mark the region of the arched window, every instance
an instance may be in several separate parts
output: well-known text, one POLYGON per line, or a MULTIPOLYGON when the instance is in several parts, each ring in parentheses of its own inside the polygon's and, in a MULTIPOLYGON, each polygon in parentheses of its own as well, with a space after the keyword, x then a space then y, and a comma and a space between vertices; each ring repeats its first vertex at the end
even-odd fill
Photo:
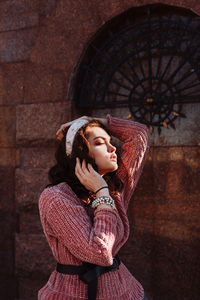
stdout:
POLYGON ((76 90, 73 96, 76 107, 81 109, 113 107, 128 107, 130 112, 127 118, 132 118, 148 125, 151 131, 157 127, 160 134, 162 126, 175 128, 175 118, 186 116, 181 112, 183 103, 200 102, 200 41, 199 37, 200 23, 199 17, 190 11, 185 9, 163 5, 149 5, 137 8, 133 8, 111 20, 103 26, 90 42, 81 60, 75 79, 76 90))

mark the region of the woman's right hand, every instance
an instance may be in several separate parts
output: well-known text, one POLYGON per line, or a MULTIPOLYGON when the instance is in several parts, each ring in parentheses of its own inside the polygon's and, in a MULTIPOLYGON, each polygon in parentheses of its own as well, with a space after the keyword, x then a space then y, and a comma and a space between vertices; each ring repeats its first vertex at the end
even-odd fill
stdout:
MULTIPOLYGON (((80 182, 84 185, 86 189, 90 191, 95 192, 102 187, 107 186, 107 183, 99 173, 95 171, 91 164, 87 163, 89 164, 86 166, 86 162, 84 159, 81 166, 80 160, 81 159, 77 158, 76 159, 75 173, 80 182)), ((109 195, 109 193, 108 189, 104 189, 104 193, 105 195, 109 195)))

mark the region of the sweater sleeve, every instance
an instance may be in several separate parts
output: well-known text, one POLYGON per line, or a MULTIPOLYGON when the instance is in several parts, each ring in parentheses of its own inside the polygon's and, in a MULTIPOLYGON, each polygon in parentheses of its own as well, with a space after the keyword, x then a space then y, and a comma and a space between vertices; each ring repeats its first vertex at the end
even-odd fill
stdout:
POLYGON ((147 126, 138 122, 130 121, 114 118, 107 114, 108 128, 110 134, 118 138, 122 142, 121 157, 119 167, 117 171, 117 174, 124 184, 124 188, 123 192, 124 194, 125 208, 127 209, 129 201, 136 186, 142 171, 147 155, 149 148, 149 131, 147 126))
MULTIPOLYGON (((46 233, 52 235, 67 247, 70 252, 76 257, 82 261, 105 266, 112 265, 113 259, 112 250, 116 235, 116 210, 102 209, 95 210, 93 224, 92 223, 83 206, 81 205, 72 192, 66 194, 53 192, 50 190, 44 193, 40 200, 40 209, 41 219, 48 221, 48 228, 51 228, 51 232, 46 233)), ((43 227, 47 227, 43 223, 43 227)))

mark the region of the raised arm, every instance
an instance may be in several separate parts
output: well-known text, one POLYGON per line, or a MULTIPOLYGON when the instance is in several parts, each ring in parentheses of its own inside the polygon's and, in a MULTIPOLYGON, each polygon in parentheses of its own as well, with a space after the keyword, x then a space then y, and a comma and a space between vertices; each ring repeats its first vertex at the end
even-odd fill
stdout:
POLYGON ((45 233, 50 244, 51 243, 48 238, 50 235, 52 239, 56 239, 63 243, 74 256, 83 261, 105 266, 112 265, 113 259, 112 250, 116 235, 116 210, 103 208, 94 210, 94 221, 93 225, 84 208, 80 203, 80 201, 69 187, 67 193, 56 192, 56 186, 45 190, 42 194, 39 201, 41 220, 45 229, 45 233))
POLYGON ((149 131, 147 127, 143 124, 137 122, 124 120, 111 117, 109 114, 107 117, 107 125, 109 130, 112 135, 116 137, 123 142, 121 154, 121 163, 119 166, 117 173, 120 178, 124 183, 124 193, 125 207, 127 208, 130 199, 138 181, 141 174, 148 151, 149 147, 149 131))
MULTIPOLYGON (((108 128, 110 134, 118 138, 123 143, 122 147, 121 162, 118 169, 117 173, 120 178, 124 183, 124 188, 123 192, 124 194, 125 208, 127 208, 130 199, 132 195, 141 174, 147 155, 149 148, 149 131, 147 126, 143 124, 129 120, 129 121, 111 117, 110 115, 107 115, 107 118, 95 118, 108 128)), ((58 132, 58 133, 62 134, 62 128, 63 128, 72 123, 67 123, 62 125, 58 132)), ((80 118, 85 118, 90 121, 92 117, 84 116, 80 118)))

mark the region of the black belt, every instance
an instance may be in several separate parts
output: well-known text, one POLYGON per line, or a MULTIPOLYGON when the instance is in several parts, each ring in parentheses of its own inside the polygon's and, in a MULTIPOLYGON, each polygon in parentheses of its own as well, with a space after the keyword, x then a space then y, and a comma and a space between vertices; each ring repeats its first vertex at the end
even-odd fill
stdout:
POLYGON ((116 255, 113 259, 113 264, 110 266, 100 266, 95 264, 87 263, 84 262, 83 265, 79 266, 69 265, 65 265, 58 263, 57 262, 57 266, 56 271, 60 273, 74 275, 79 275, 79 279, 88 285, 88 300, 95 300, 96 298, 97 291, 98 277, 107 272, 118 269, 120 264, 120 260, 116 255))

